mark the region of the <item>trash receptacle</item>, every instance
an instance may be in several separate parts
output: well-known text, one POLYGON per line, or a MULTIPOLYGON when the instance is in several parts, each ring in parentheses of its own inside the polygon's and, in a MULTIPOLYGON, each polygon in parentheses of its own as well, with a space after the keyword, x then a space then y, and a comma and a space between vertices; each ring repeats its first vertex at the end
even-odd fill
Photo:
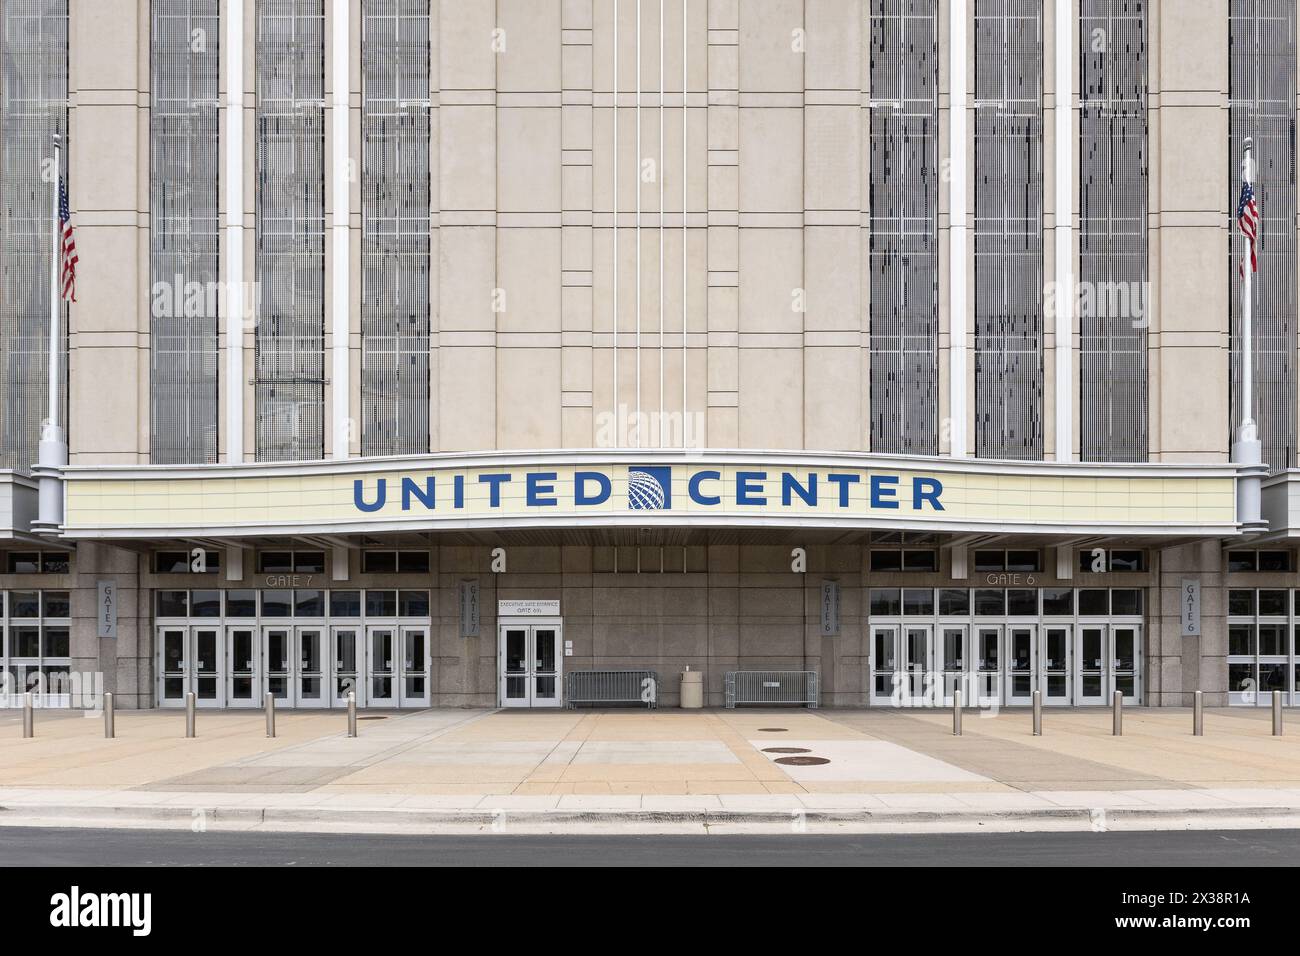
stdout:
POLYGON ((681 673, 680 706, 684 709, 701 709, 703 705, 703 672, 697 671, 691 671, 689 669, 681 673))

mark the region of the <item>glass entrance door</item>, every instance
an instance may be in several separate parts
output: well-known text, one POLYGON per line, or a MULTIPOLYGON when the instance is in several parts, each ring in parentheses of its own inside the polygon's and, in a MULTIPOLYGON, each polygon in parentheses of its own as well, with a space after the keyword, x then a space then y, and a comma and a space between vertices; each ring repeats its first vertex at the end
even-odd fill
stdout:
POLYGON ((1139 693, 1139 628, 1135 626, 1117 626, 1111 626, 1111 635, 1113 654, 1112 690, 1121 691, 1125 703, 1136 703, 1139 693))
POLYGON ((367 661, 368 681, 367 706, 378 707, 396 707, 398 702, 395 683, 396 671, 396 628, 389 626, 367 627, 367 661))
POLYGON ((158 699, 161 706, 184 706, 186 693, 195 693, 197 706, 207 708, 222 707, 225 701, 224 688, 222 684, 223 660, 223 636, 220 628, 204 626, 163 626, 158 629, 159 681, 158 699))
POLYGON ((871 703, 876 704, 892 704, 897 703, 894 692, 897 675, 897 654, 898 628, 894 626, 876 626, 872 628, 871 665, 871 703))
POLYGON ((935 678, 933 629, 928 626, 913 626, 909 625, 904 628, 903 653, 904 677, 903 692, 909 702, 920 705, 933 700, 935 678))
POLYGON ((188 665, 186 657, 188 629, 184 627, 162 627, 158 629, 159 665, 159 687, 158 698, 161 706, 183 706, 188 687, 188 665))
POLYGON ((257 676, 257 630, 251 627, 228 627, 226 633, 226 672, 227 676, 226 695, 227 707, 252 707, 262 705, 257 676))
POLYGON ((221 630, 215 627, 192 627, 192 634, 194 667, 193 672, 193 689, 196 695, 197 706, 216 707, 224 706, 220 676, 221 668, 221 630))
POLYGON ((562 676, 561 627, 557 624, 519 624, 501 623, 499 627, 498 657, 499 665, 499 700, 502 707, 559 707, 562 701, 561 680, 562 676))
POLYGON ((976 682, 968 677, 966 667, 967 657, 967 630, 965 626, 942 626, 938 651, 940 656, 943 705, 950 706, 954 699, 953 693, 955 689, 961 689, 963 698, 963 704, 968 706, 972 704, 972 685, 976 682))
POLYGON ((305 707, 325 707, 325 687, 323 629, 319 627, 298 627, 297 632, 297 654, 296 658, 297 670, 293 678, 295 689, 295 705, 305 707))
POLYGON ((1042 633, 1042 641, 1040 649, 1040 686, 1045 704, 1069 705, 1073 703, 1072 686, 1073 673, 1070 660, 1073 643, 1071 639, 1071 627, 1064 625, 1044 625, 1042 633))
POLYGON ((291 672, 291 648, 292 630, 288 627, 264 627, 262 631, 262 670, 264 681, 262 693, 271 693, 276 701, 290 703, 292 699, 291 672))
POLYGON ((1037 668, 1036 625, 1008 625, 1006 644, 1007 649, 1006 672, 1006 703, 1016 705, 1032 705, 1032 694, 1036 684, 1036 674, 1037 668))
POLYGON ((401 627, 402 652, 401 657, 401 671, 399 679, 400 707, 428 707, 430 702, 430 664, 429 629, 422 627, 401 627))
POLYGON ((1003 634, 1001 626, 981 626, 976 629, 973 651, 974 705, 984 707, 993 706, 1002 702, 1001 650, 1003 634))
POLYGON ((365 704, 363 665, 365 656, 360 653, 359 627, 335 627, 332 631, 332 672, 330 684, 332 691, 332 705, 338 707, 347 707, 349 693, 355 694, 356 706, 361 707, 365 704))
POLYGON ((1101 625, 1080 625, 1077 632, 1075 662, 1076 673, 1075 690, 1075 702, 1080 705, 1098 705, 1106 703, 1107 692, 1105 676, 1106 640, 1107 628, 1101 625))

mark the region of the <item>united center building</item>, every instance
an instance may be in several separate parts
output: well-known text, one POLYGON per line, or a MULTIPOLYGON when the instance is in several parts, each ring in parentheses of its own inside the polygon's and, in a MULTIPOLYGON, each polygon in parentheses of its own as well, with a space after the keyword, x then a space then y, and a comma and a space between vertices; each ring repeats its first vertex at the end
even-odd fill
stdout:
POLYGON ((206 0, 0 0, 0 621, 7 689, 70 705, 68 675, 100 675, 120 707, 259 706, 268 692, 284 707, 390 706, 562 706, 570 675, 598 670, 656 672, 659 706, 678 704, 678 672, 702 671, 707 704, 722 705, 731 671, 811 671, 823 707, 942 705, 958 687, 997 704, 1105 705, 1115 692, 1142 705, 1255 704, 1275 689, 1300 704, 1300 473, 1297 468, 1296 4, 1282 0, 206 0), (1235 212, 1248 136, 1261 221, 1245 339, 1235 212), (65 179, 78 251, 75 304, 56 295, 54 171, 65 179), (1243 420, 1257 421, 1261 465, 1241 442, 1243 420))

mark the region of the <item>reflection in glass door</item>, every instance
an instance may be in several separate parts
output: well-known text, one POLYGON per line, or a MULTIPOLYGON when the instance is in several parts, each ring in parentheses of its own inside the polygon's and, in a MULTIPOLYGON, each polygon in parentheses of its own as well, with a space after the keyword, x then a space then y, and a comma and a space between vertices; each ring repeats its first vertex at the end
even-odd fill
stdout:
POLYGON ((871 685, 871 703, 889 704, 893 702, 896 673, 898 628, 892 626, 876 626, 872 628, 871 685))
POLYGON ((1113 670, 1112 679, 1113 689, 1121 692, 1126 703, 1136 703, 1138 694, 1138 628, 1134 626, 1112 626, 1111 633, 1113 656, 1113 670))
POLYGON ((323 630, 318 627, 299 627, 297 635, 298 654, 297 659, 298 668, 295 680, 295 702, 298 706, 311 707, 320 707, 325 705, 324 693, 325 687, 323 664, 323 630))
POLYGON ((1069 705, 1073 703, 1071 690, 1072 670, 1070 662, 1071 640, 1070 627, 1061 625, 1046 625, 1043 629, 1043 638, 1040 653, 1042 695, 1044 704, 1069 705))
POLYGON ((534 667, 532 693, 534 707, 558 706, 560 702, 558 630, 553 627, 533 627, 532 635, 534 667))
POLYGON ((397 700, 394 683, 395 673, 395 629, 391 627, 369 627, 367 631, 368 648, 367 661, 369 677, 368 684, 368 707, 396 706, 397 700))
POLYGON ((198 706, 218 707, 223 706, 220 681, 220 631, 213 627, 192 627, 194 654, 194 673, 193 688, 198 706))
POLYGON ((500 703, 504 707, 529 707, 528 680, 528 628, 524 626, 503 626, 501 627, 499 656, 501 671, 500 703))
POLYGON ((227 686, 226 697, 227 705, 233 707, 245 707, 260 706, 261 702, 257 679, 256 664, 258 656, 256 649, 256 630, 251 627, 228 627, 227 632, 227 686))
POLYGON ((428 707, 430 700, 429 675, 429 630, 423 627, 402 627, 401 632, 402 648, 400 684, 400 707, 428 707))
POLYGON ((998 626, 978 627, 975 642, 974 669, 975 694, 977 698, 972 702, 979 706, 990 706, 1001 703, 1001 658, 1002 628, 998 626))
POLYGON ((969 685, 975 682, 967 680, 965 667, 966 655, 966 628, 962 626, 944 626, 941 630, 941 638, 939 652, 941 656, 941 674, 943 701, 943 706, 950 706, 953 702, 953 693, 955 689, 961 689, 963 696, 963 704, 971 705, 972 689, 969 685))
POLYGON ((562 684, 561 629, 558 624, 500 624, 499 629, 499 698, 502 707, 559 707, 562 701, 562 684))
POLYGON ((1006 703, 1012 705, 1032 704, 1032 695, 1036 682, 1036 627, 1032 625, 1007 625, 1007 668, 1006 703))
POLYGON ((359 653, 359 633, 356 627, 335 627, 332 632, 332 667, 331 683, 334 706, 347 707, 349 693, 354 694, 358 708, 364 705, 364 682, 360 667, 364 657, 359 653))
POLYGON ((1106 703, 1107 696, 1104 663, 1106 656, 1105 642, 1106 628, 1100 625, 1081 625, 1078 630, 1076 645, 1076 704, 1081 705, 1097 705, 1106 703))
POLYGON ((927 700, 927 694, 934 678, 932 629, 928 627, 906 626, 904 640, 904 693, 911 702, 921 704, 927 700))
POLYGON ((183 627, 164 627, 159 629, 159 651, 160 655, 159 676, 160 683, 159 700, 162 705, 183 705, 187 689, 187 666, 186 657, 187 629, 183 627))
POLYGON ((291 652, 290 654, 291 630, 286 627, 265 627, 262 634, 263 652, 262 668, 265 681, 262 692, 272 694, 276 701, 290 702, 292 698, 290 680, 291 652))

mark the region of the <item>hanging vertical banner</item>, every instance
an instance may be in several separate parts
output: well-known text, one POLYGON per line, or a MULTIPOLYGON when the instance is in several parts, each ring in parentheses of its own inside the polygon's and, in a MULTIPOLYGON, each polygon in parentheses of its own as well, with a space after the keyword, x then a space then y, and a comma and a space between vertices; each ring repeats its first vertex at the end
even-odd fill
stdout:
POLYGON ((1189 579, 1183 579, 1180 585, 1181 636, 1199 636, 1201 632, 1201 586, 1199 580, 1189 579))
POLYGON ((821 636, 838 636, 840 628, 840 589, 837 581, 823 581, 821 587, 821 636))
POLYGON ((117 638, 118 599, 116 582, 109 580, 98 580, 97 585, 97 637, 102 638, 117 638))
POLYGON ((478 579, 461 581, 459 587, 460 619, 460 632, 462 637, 478 637, 480 632, 480 615, 479 584, 478 579))

